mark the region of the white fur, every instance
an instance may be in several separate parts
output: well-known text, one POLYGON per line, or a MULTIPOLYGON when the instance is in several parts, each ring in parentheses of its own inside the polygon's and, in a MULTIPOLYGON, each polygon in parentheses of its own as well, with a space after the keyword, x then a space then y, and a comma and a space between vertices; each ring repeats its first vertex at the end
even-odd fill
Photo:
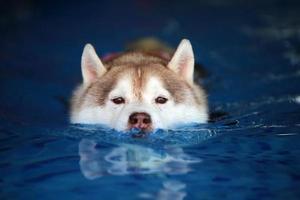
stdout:
MULTIPOLYGON (((152 102, 153 111, 159 113, 159 120, 163 126, 158 128, 168 128, 172 127, 177 124, 196 123, 205 123, 207 120, 207 113, 205 108, 201 109, 193 102, 185 102, 178 104, 176 104, 167 90, 163 86, 163 85, 159 79, 153 76, 148 82, 144 93, 144 97, 147 102, 152 102), (166 104, 155 104, 154 99, 158 96, 163 96, 169 99, 166 104)), ((191 97, 187 99, 192 99, 191 97)))
POLYGON ((127 128, 128 120, 130 115, 135 112, 147 112, 151 117, 152 121, 152 125, 154 129, 160 128, 167 129, 179 124, 196 123, 202 123, 206 122, 208 117, 207 114, 206 107, 200 107, 194 102, 185 102, 178 104, 175 103, 170 94, 163 86, 162 82, 156 77, 151 77, 146 84, 146 86, 142 93, 142 99, 141 101, 133 95, 132 77, 125 77, 119 80, 115 88, 110 92, 108 100, 103 107, 97 106, 91 102, 87 102, 88 98, 80 110, 72 114, 71 123, 100 124, 106 125, 120 131, 126 130, 127 128), (121 97, 125 98, 126 103, 117 105, 110 100, 117 97, 121 97), (154 99, 160 96, 170 99, 164 104, 156 104, 154 99))
MULTIPOLYGON (((162 81, 157 77, 149 77, 148 81, 143 89, 141 93, 141 98, 135 97, 134 92, 132 74, 124 72, 124 76, 118 80, 117 84, 109 94, 107 101, 101 106, 97 104, 95 98, 92 94, 88 94, 84 97, 84 101, 73 107, 71 115, 71 123, 102 124, 116 129, 122 131, 127 129, 129 116, 135 112, 147 112, 151 117, 153 129, 160 128, 165 129, 170 128, 176 125, 192 123, 204 123, 208 120, 207 105, 197 105, 191 91, 186 91, 185 96, 185 101, 180 103, 176 103, 172 96, 163 85, 162 81), (169 99, 165 104, 159 104, 155 103, 155 99, 160 96, 169 99), (111 100, 122 96, 125 100, 125 104, 114 104, 111 100)), ((77 89, 74 96, 75 100, 83 95, 86 87, 106 73, 106 69, 97 55, 92 45, 87 44, 84 49, 81 62, 83 81, 82 86, 77 89)), ((172 70, 193 87, 194 59, 193 49, 189 40, 183 39, 179 45, 167 67, 172 70)), ((141 72, 138 68, 138 76, 141 77, 141 72)))

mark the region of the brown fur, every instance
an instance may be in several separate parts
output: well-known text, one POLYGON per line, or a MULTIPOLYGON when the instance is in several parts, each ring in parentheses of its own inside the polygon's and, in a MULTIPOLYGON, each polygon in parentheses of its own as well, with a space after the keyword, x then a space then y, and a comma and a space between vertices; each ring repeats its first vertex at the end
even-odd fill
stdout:
MULTIPOLYGON (((166 67, 168 61, 167 61, 159 57, 155 57, 151 54, 134 52, 132 53, 126 53, 121 55, 117 58, 108 63, 109 67, 108 68, 116 67, 120 67, 127 71, 130 67, 134 77, 133 82, 134 93, 136 97, 141 98, 141 93, 144 88, 144 84, 149 76, 153 75, 161 79, 161 80, 165 85, 166 89, 171 93, 176 103, 180 103, 184 101, 186 96, 184 93, 188 91, 189 89, 196 90, 199 88, 193 88, 189 85, 183 80, 178 77, 179 76, 166 67), (139 69, 141 77, 139 76, 139 69)), ((194 98, 197 100, 197 103, 202 104, 202 103, 195 93, 199 92, 194 91, 193 94, 194 98)))
POLYGON ((108 97, 109 93, 114 87, 119 77, 125 73, 132 73, 134 93, 138 99, 142 99, 142 92, 145 86, 147 79, 151 76, 155 76, 161 80, 174 99, 175 103, 180 103, 186 101, 195 101, 196 104, 201 105, 206 103, 205 93, 201 88, 195 85, 190 85, 184 80, 179 77, 176 73, 169 69, 167 67, 168 60, 147 53, 139 52, 127 52, 118 56, 104 64, 107 70, 105 74, 97 79, 96 81, 87 86, 81 86, 81 88, 75 92, 72 100, 73 110, 82 105, 88 94, 93 101, 99 105, 104 105, 108 97), (192 97, 192 99, 185 99, 188 97, 192 97), (190 95, 186 95, 191 91, 192 91, 190 95))

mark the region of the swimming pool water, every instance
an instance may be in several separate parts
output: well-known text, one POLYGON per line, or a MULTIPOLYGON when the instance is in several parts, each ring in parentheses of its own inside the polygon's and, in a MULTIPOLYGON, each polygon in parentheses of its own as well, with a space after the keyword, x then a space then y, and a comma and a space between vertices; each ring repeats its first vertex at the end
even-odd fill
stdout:
POLYGON ((175 1, 173 5, 161 2, 132 1, 132 7, 124 8, 126 3, 110 1, 100 3, 96 1, 67 3, 38 2, 10 7, 10 12, 5 14, 1 26, 2 37, 0 54, 0 199, 170 199, 174 200, 189 199, 300 199, 300 99, 299 83, 300 77, 298 51, 299 39, 297 32, 299 26, 297 9, 299 5, 292 1, 272 1, 247 3, 232 0, 228 1, 192 1, 188 4, 175 1), (125 42, 146 35, 154 35, 176 46, 182 37, 189 37, 193 45, 197 61, 203 64, 209 73, 208 77, 202 81, 209 93, 210 108, 213 118, 209 124, 175 128, 171 130, 159 130, 145 138, 132 138, 130 134, 123 134, 97 126, 69 125, 66 102, 73 88, 80 80, 80 55, 84 43, 90 42, 95 45, 100 55, 121 50, 125 42))

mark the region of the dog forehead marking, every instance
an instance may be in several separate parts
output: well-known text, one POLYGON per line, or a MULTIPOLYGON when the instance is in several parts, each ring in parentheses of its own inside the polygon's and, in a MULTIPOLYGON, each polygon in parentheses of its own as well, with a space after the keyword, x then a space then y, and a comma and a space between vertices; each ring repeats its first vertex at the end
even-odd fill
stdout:
POLYGON ((141 69, 142 68, 138 67, 137 74, 138 74, 138 78, 141 78, 141 69))
POLYGON ((133 91, 133 93, 136 98, 140 101, 142 100, 142 95, 143 85, 144 85, 143 83, 145 78, 144 77, 145 73, 143 73, 142 69, 140 67, 136 67, 138 68, 134 69, 134 73, 132 73, 133 91))

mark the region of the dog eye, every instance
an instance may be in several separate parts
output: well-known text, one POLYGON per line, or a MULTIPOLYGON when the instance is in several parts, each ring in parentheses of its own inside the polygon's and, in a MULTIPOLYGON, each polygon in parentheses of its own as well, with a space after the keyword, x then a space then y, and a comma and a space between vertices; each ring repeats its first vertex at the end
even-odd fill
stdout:
POLYGON ((156 103, 160 104, 164 104, 169 100, 167 98, 161 97, 157 97, 155 100, 156 103))
POLYGON ((111 100, 111 101, 116 104, 121 104, 125 103, 125 99, 121 97, 118 97, 111 100))

